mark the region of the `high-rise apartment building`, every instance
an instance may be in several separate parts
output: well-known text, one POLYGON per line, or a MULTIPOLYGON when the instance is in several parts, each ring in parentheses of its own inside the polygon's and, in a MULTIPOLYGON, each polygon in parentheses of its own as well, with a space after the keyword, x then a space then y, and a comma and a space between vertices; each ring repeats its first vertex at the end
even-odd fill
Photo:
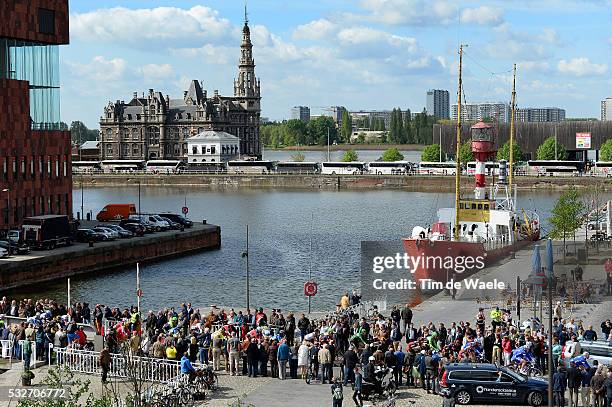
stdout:
POLYGON ((601 120, 604 121, 612 121, 612 97, 609 97, 601 101, 601 120))
MULTIPOLYGON (((481 103, 461 104, 461 115, 462 121, 475 121, 487 119, 494 119, 501 123, 508 123, 510 116, 510 108, 508 104, 500 102, 498 103, 481 103)), ((454 103, 451 107, 451 120, 457 120, 458 105, 454 103)))
POLYGON ((310 112, 310 108, 307 106, 294 106, 291 110, 291 119, 298 120, 300 120, 306 123, 308 123, 309 122, 311 117, 310 112))
POLYGON ((432 115, 440 119, 448 119, 450 116, 450 101, 448 90, 432 89, 427 91, 426 100, 426 108, 428 115, 432 115))
POLYGON ((515 114, 515 120, 518 122, 560 122, 565 120, 566 113, 564 109, 562 109, 555 107, 547 107, 543 108, 520 108, 516 109, 515 114))

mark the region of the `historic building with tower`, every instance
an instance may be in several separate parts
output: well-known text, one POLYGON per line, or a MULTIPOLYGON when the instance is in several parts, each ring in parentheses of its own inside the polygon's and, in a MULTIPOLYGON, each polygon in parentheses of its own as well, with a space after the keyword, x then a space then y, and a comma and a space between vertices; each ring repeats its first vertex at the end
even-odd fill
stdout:
POLYGON ((226 132, 239 138, 240 156, 245 157, 261 157, 261 149, 259 128, 260 124, 261 100, 260 83, 255 74, 255 65, 248 21, 245 10, 245 21, 242 34, 241 52, 238 67, 238 75, 234 82, 234 93, 232 97, 222 96, 215 90, 211 96, 197 80, 192 80, 182 98, 174 99, 150 88, 147 94, 134 92, 131 100, 127 102, 120 100, 108 103, 100 120, 100 160, 187 160, 188 148, 187 140, 191 137, 206 131, 226 132))

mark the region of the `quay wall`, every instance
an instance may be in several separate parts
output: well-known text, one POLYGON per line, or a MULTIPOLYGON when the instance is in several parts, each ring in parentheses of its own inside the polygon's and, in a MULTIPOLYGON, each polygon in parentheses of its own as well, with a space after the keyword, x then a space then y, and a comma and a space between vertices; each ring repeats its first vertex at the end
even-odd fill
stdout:
MULTIPOLYGON (((98 187, 135 186, 138 181, 144 186, 158 186, 163 187, 172 186, 201 187, 215 189, 274 188, 325 190, 344 189, 401 189, 413 191, 432 192, 454 192, 454 176, 409 176, 387 175, 314 175, 292 174, 249 175, 239 174, 135 174, 128 175, 114 174, 73 175, 74 188, 78 189, 82 185, 87 188, 98 187)), ((599 184, 604 190, 612 190, 612 179, 589 177, 515 177, 515 184, 518 190, 551 189, 549 190, 563 189, 573 186, 580 188, 588 188, 599 184)), ((473 187, 474 183, 473 177, 463 175, 461 183, 463 188, 473 187)))
POLYGON ((221 231, 219 226, 200 224, 184 231, 172 231, 157 233, 140 237, 109 242, 98 242, 91 247, 87 244, 78 244, 49 251, 34 251, 25 256, 14 256, 0 261, 0 291, 38 284, 44 282, 87 274, 110 272, 117 269, 133 266, 136 262, 145 263, 192 253, 197 251, 219 249, 221 244, 221 231))

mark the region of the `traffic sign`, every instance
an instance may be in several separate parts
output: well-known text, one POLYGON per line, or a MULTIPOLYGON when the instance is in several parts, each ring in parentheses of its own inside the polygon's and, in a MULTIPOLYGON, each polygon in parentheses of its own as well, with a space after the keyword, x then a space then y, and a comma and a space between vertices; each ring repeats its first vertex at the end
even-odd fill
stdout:
POLYGON ((185 215, 187 215, 189 211, 188 207, 187 206, 183 206, 182 209, 182 213, 185 215))
POLYGON ((142 297, 143 295, 143 293, 141 289, 137 289, 137 297, 142 297))
POLYGON ((309 281, 305 283, 304 284, 304 292, 305 296, 310 297, 314 296, 317 294, 318 288, 317 283, 313 281, 309 281))

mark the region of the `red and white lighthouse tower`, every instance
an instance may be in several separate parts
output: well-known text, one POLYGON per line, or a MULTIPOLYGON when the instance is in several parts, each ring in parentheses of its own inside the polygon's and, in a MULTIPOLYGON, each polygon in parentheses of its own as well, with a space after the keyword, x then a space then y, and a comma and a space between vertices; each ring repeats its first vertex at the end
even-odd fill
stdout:
POLYGON ((486 123, 481 120, 471 127, 471 144, 472 152, 476 162, 475 173, 475 179, 476 183, 475 190, 475 199, 486 199, 486 182, 485 178, 486 174, 486 163, 496 152, 494 145, 494 137, 495 129, 494 124, 486 123))

